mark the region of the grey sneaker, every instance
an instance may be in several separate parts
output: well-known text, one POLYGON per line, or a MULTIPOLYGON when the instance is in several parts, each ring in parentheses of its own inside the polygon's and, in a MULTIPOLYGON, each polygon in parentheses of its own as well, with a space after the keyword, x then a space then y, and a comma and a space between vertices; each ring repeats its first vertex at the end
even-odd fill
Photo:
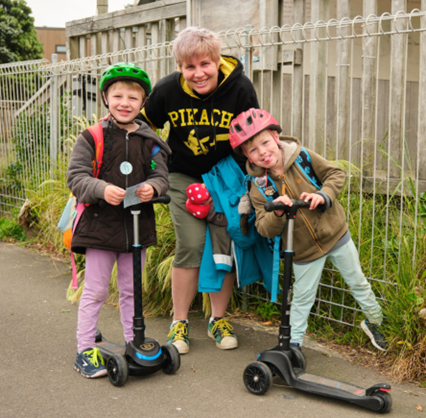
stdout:
POLYGON ((378 349, 382 351, 386 351, 387 347, 387 343, 384 336, 380 330, 380 326, 369 322, 367 318, 361 322, 361 327, 370 339, 373 345, 378 349))

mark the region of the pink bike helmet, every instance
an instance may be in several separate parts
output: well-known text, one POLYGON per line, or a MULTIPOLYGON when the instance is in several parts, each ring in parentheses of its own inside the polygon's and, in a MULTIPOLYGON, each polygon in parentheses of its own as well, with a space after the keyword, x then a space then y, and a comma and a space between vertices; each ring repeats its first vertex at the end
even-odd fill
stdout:
POLYGON ((252 108, 241 113, 234 119, 232 121, 230 125, 229 140, 232 147, 236 152, 241 152, 240 147, 243 143, 249 140, 264 130, 275 130, 280 133, 282 130, 276 119, 271 114, 264 110, 252 108))

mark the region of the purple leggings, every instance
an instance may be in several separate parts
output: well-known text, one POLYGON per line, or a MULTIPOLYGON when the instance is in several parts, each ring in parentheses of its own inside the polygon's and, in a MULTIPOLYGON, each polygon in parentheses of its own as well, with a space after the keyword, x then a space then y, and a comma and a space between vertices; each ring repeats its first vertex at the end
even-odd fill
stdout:
MULTIPOLYGON (((117 282, 119 293, 119 302, 125 341, 129 341, 133 340, 133 332, 132 328, 133 324, 134 309, 133 296, 133 253, 120 253, 87 248, 86 253, 85 284, 81 298, 78 313, 77 338, 78 344, 76 349, 80 352, 95 346, 95 340, 96 328, 100 310, 108 295, 108 290, 111 274, 115 261, 117 261, 117 282)), ((143 249, 141 255, 141 264, 143 270, 146 254, 146 249, 143 249)))

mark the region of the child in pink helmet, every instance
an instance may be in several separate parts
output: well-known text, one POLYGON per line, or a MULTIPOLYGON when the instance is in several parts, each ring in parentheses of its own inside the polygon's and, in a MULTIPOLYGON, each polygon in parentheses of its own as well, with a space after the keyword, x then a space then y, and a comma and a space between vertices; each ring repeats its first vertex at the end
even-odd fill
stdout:
POLYGON ((381 328, 383 317, 381 309, 370 286, 361 269, 358 253, 350 235, 344 210, 337 200, 345 181, 345 173, 339 168, 313 151, 303 148, 297 138, 279 135, 282 129, 273 116, 264 110, 252 108, 238 115, 231 123, 229 136, 231 145, 234 149, 247 157, 246 168, 252 179, 250 198, 256 212, 256 228, 263 237, 272 238, 281 235, 284 248, 286 243, 286 219, 282 210, 267 213, 264 208, 266 201, 270 200, 292 206, 292 199, 301 199, 311 203, 309 209, 301 209, 294 226, 294 271, 295 279, 290 313, 291 333, 291 345, 300 349, 306 332, 308 316, 313 305, 326 259, 330 260, 339 271, 367 318, 360 324, 378 350, 385 350, 386 344, 381 328), (317 209, 318 205, 324 205, 325 211, 321 213, 317 209))

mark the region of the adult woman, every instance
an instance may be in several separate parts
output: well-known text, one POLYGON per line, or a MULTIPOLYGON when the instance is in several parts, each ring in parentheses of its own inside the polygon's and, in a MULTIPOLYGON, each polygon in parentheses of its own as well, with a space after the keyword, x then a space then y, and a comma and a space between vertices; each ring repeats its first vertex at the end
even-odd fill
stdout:
MULTIPOLYGON (((207 173, 217 162, 233 153, 228 138, 230 122, 236 115, 252 107, 259 107, 255 91, 249 79, 242 74, 242 66, 237 58, 220 55, 221 41, 217 35, 206 29, 188 27, 179 34, 174 42, 173 51, 179 70, 159 81, 156 85, 142 112, 142 116, 154 129, 163 127, 166 121, 170 123, 168 143, 173 152, 168 162, 170 187, 169 192, 172 199, 170 208, 176 234, 176 250, 172 273, 172 291, 174 311, 174 318, 169 335, 168 343, 173 343, 181 354, 189 352, 188 325, 188 311, 197 289, 200 263, 205 241, 206 229, 206 221, 195 218, 187 212, 185 205, 187 185, 201 181, 202 174, 207 173)), ((238 343, 231 326, 224 317, 231 294, 235 278, 234 273, 226 274, 221 292, 210 293, 212 313, 208 329, 209 336, 214 338, 218 347, 222 349, 236 348, 238 343)), ((237 161, 243 168, 244 162, 234 154, 237 161)))

